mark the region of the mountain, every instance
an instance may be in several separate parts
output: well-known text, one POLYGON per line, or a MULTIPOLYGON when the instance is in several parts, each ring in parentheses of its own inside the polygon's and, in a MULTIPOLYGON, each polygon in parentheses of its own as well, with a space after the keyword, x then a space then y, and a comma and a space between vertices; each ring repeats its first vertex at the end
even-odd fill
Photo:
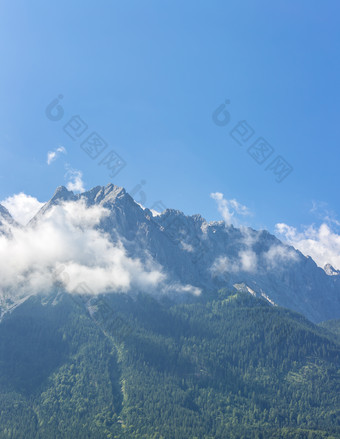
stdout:
POLYGON ((130 296, 117 294, 96 297, 68 295, 61 290, 51 297, 38 296, 30 298, 0 322, 0 439, 54 439, 58 438, 86 439, 125 438, 129 439, 166 438, 296 439, 334 439, 340 437, 340 345, 326 329, 316 326, 300 315, 269 304, 267 300, 254 297, 248 293, 223 290, 192 299, 191 303, 176 303, 165 297, 158 300, 149 295, 130 296))
POLYGON ((11 226, 18 226, 18 225, 12 217, 9 212, 5 207, 0 204, 0 235, 3 234, 9 234, 10 232, 11 226))
POLYGON ((105 187, 98 186, 87 192, 75 195, 64 187, 59 187, 52 198, 31 221, 30 226, 36 225, 54 207, 69 201, 83 201, 87 207, 99 206, 108 209, 109 215, 102 219, 99 225, 99 229, 109 235, 113 242, 123 241, 127 254, 132 257, 138 256, 144 262, 149 256, 162 267, 173 282, 192 286, 203 291, 211 291, 225 287, 232 288, 235 284, 257 297, 264 297, 270 304, 283 306, 303 314, 312 321, 317 322, 331 319, 340 318, 340 277, 330 275, 329 271, 319 268, 310 257, 306 257, 292 247, 284 244, 266 230, 256 231, 250 228, 236 228, 223 222, 207 222, 200 215, 186 216, 180 211, 168 209, 156 216, 148 209, 144 209, 122 188, 110 184, 105 187))
POLYGON ((336 337, 337 341, 339 341, 340 343, 340 319, 336 319, 338 320, 331 320, 320 323, 319 325, 327 330, 336 337))
POLYGON ((324 268, 324 271, 330 276, 336 276, 340 274, 340 270, 333 269, 335 268, 330 264, 326 264, 324 268))
POLYGON ((6 208, 0 204, 0 219, 10 221, 8 222, 12 221, 12 218, 10 214, 6 208))
MULTIPOLYGON (((60 186, 52 198, 20 232, 3 238, 9 251, 13 243, 19 250, 6 257, 15 261, 5 266, 14 274, 7 277, 11 290, 4 288, 6 270, 1 271, 0 291, 5 293, 6 303, 0 306, 0 439, 185 439, 189 438, 222 439, 340 439, 340 402, 339 277, 321 269, 312 260, 265 231, 227 226, 222 222, 207 222, 199 215, 185 216, 182 212, 170 209, 158 214, 138 205, 124 189, 111 184, 77 195, 60 186), (83 290, 69 288, 72 276, 81 277, 83 290), (116 276, 118 287, 107 290, 105 280, 116 276), (36 292, 15 296, 16 288, 27 289, 36 286, 36 292), (118 267, 100 264, 109 255, 118 267), (96 294, 89 284, 103 285, 96 294), (138 282, 129 282, 128 274, 137 276, 138 282), (66 241, 67 260, 63 259, 65 253, 62 241, 66 241), (20 248, 20 238, 29 244, 20 248), (18 265, 24 267, 22 272, 14 271, 18 265)), ((2 218, 7 225, 11 219, 4 210, 2 218)))

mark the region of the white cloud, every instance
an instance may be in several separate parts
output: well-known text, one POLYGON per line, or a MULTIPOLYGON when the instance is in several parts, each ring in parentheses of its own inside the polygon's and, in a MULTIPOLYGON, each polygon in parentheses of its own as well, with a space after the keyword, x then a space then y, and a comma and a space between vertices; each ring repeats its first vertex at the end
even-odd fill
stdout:
POLYGON ((279 245, 274 245, 264 254, 264 258, 268 267, 273 269, 277 268, 290 261, 294 262, 298 260, 298 255, 295 250, 285 245, 281 245, 277 244, 279 245))
POLYGON ((331 230, 330 226, 323 222, 319 228, 312 225, 306 228, 302 232, 298 232, 296 228, 290 226, 283 223, 276 224, 276 232, 281 235, 290 244, 307 256, 311 256, 318 265, 323 268, 326 263, 330 263, 335 269, 340 269, 340 235, 331 230))
POLYGON ((67 189, 74 192, 79 192, 81 193, 85 191, 85 189, 83 179, 83 175, 81 171, 70 168, 69 168, 66 174, 66 176, 69 180, 67 183, 67 189))
POLYGON ((260 246, 255 250, 260 238, 260 233, 246 227, 241 227, 239 230, 241 233, 238 243, 239 248, 232 256, 222 255, 216 258, 210 269, 213 276, 217 276, 228 273, 238 273, 242 272, 253 273, 258 270, 262 272, 273 269, 277 270, 285 264, 298 260, 298 255, 294 249, 286 245, 280 244, 271 245, 268 249, 264 249, 260 246))
POLYGON ((189 253, 193 253, 194 251, 194 247, 190 244, 183 241, 181 241, 180 244, 183 250, 189 252, 189 253))
POLYGON ((254 272, 256 270, 257 266, 257 256, 255 252, 249 249, 242 251, 239 253, 240 263, 240 267, 242 271, 250 272, 254 272))
POLYGON ((47 158, 47 164, 49 165, 54 161, 55 161, 60 154, 65 154, 67 153, 66 149, 62 146, 61 146, 52 151, 48 151, 47 158))
POLYGON ((229 200, 225 199, 222 193, 217 192, 210 194, 211 198, 217 202, 218 209, 227 225, 233 224, 237 224, 238 222, 234 214, 243 216, 251 214, 247 207, 241 204, 234 199, 229 200))
POLYGON ((40 209, 45 203, 40 202, 35 198, 29 195, 23 193, 19 193, 9 197, 2 201, 0 204, 7 208, 10 213, 15 220, 22 225, 26 225, 40 209))
POLYGON ((212 265, 210 270, 214 276, 215 276, 227 273, 234 273, 245 272, 252 273, 259 269, 277 269, 290 261, 295 262, 298 258, 298 256, 294 249, 284 245, 272 245, 268 251, 262 253, 262 257, 254 252, 251 247, 247 246, 242 250, 240 250, 236 256, 232 258, 225 256, 221 256, 215 259, 214 263, 212 265))
POLYGON ((0 268, 1 288, 19 290, 30 293, 47 291, 52 288, 54 280, 54 272, 62 264, 70 279, 63 286, 70 292, 76 289, 79 282, 85 282, 95 293, 120 290, 125 292, 133 288, 144 290, 151 288, 161 281, 164 277, 163 273, 148 262, 144 267, 140 260, 129 258, 123 246, 119 243, 115 245, 110 241, 109 237, 95 228, 101 219, 108 214, 107 210, 97 206, 88 208, 81 202, 72 202, 53 207, 41 220, 38 225, 24 229, 12 229, 13 239, 0 236, 0 259, 2 263, 0 268))
POLYGON ((215 259, 210 269, 213 276, 219 276, 228 273, 238 273, 242 271, 247 272, 252 272, 256 270, 257 264, 257 258, 255 253, 249 250, 239 252, 237 257, 233 258, 229 258, 226 256, 221 256, 215 259))
POLYGON ((313 201, 312 203, 312 207, 310 211, 318 220, 336 227, 340 227, 340 223, 337 219, 337 216, 335 212, 331 209, 329 207, 327 203, 318 201, 313 201))
POLYGON ((101 231, 97 227, 101 220, 109 215, 109 211, 101 206, 86 207, 82 200, 75 202, 68 202, 52 207, 35 225, 24 228, 12 227, 12 237, 0 236, 0 296, 17 298, 38 293, 47 293, 58 284, 62 285, 65 291, 72 293, 83 293, 85 285, 88 292, 95 294, 115 292, 136 292, 141 291, 157 294, 162 291, 199 294, 199 289, 189 285, 168 285, 168 279, 161 266, 146 253, 143 259, 129 257, 121 241, 113 244, 109 235, 101 231))
POLYGON ((202 291, 200 288, 193 286, 189 284, 184 285, 178 284, 170 284, 168 288, 166 289, 170 292, 181 293, 186 293, 198 296, 200 295, 202 291))
POLYGON ((237 265, 231 262, 228 257, 224 256, 219 256, 221 257, 216 258, 211 267, 210 270, 213 276, 218 276, 225 273, 238 271, 238 269, 237 265))

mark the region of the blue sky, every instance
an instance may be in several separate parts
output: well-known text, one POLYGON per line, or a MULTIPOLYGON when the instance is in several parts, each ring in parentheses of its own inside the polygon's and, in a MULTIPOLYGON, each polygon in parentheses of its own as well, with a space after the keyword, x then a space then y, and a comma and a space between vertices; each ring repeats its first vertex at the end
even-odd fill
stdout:
POLYGON ((164 206, 177 208, 188 214, 200 213, 209 220, 220 219, 215 200, 210 197, 210 193, 221 192, 227 200, 235 199, 253 213, 243 221, 255 228, 266 228, 273 232, 276 223, 284 223, 299 229, 312 224, 318 227, 327 220, 334 233, 338 228, 340 175, 339 170, 340 24, 340 4, 336 1, 263 1, 115 1, 111 0, 74 2, 34 0, 30 2, 18 0, 0 2, 0 201, 22 191, 44 202, 51 197, 57 186, 67 184, 75 171, 80 171, 85 189, 111 182, 131 190, 142 182, 143 194, 137 193, 134 197, 150 208, 156 200, 162 200, 164 206), (108 144, 105 151, 93 160, 79 145, 94 131, 108 144), (273 152, 262 164, 258 164, 247 149, 260 138, 268 143, 273 152), (63 128, 77 114, 86 125, 86 131, 74 141, 63 128), (104 158, 113 150, 127 165, 112 179, 104 158), (60 94, 64 117, 54 122, 46 116, 46 108, 60 94), (293 171, 279 184, 272 168, 279 155, 293 171), (230 134, 240 121, 245 121, 252 136, 238 144, 230 134), (220 127, 213 122, 213 112, 228 99, 225 108, 230 117, 229 124, 220 127), (66 149, 48 166, 47 153, 62 147, 66 149))

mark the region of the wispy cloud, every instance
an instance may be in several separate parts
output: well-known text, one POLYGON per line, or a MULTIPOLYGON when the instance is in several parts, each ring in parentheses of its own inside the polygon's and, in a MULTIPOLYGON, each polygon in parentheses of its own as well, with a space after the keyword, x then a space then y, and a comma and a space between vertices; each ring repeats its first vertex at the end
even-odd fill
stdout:
POLYGON ((239 229, 240 235, 237 246, 234 250, 218 256, 211 265, 210 270, 213 276, 217 276, 228 273, 250 273, 259 272, 264 273, 270 270, 279 270, 283 267, 298 260, 298 253, 291 247, 278 241, 268 246, 261 243, 261 232, 256 232, 250 228, 240 227, 239 229))
POLYGON ((40 209, 44 204, 33 197, 29 195, 23 193, 19 193, 9 197, 4 200, 0 202, 4 207, 6 207, 14 219, 19 223, 23 225, 26 225, 40 209))
POLYGON ((47 158, 47 164, 49 165, 54 161, 55 161, 60 154, 65 154, 67 153, 66 149, 62 146, 61 146, 52 151, 48 151, 47 158))
POLYGON ((65 177, 69 180, 67 183, 67 189, 74 192, 78 192, 81 193, 85 191, 85 188, 83 180, 83 176, 82 171, 67 167, 67 171, 65 177))
POLYGON ((268 251, 264 253, 264 259, 268 268, 273 269, 278 269, 283 265, 289 262, 294 262, 298 260, 298 255, 293 248, 286 245, 277 244, 270 247, 268 251))
POLYGON ((340 227, 340 223, 338 219, 337 218, 337 214, 329 207, 328 203, 320 201, 313 201, 312 204, 312 208, 310 209, 310 213, 312 213, 318 220, 326 223, 333 227, 340 227))
POLYGON ((219 192, 215 193, 211 193, 211 198, 215 200, 217 204, 218 210, 221 214, 224 220, 228 225, 232 224, 238 224, 237 215, 246 216, 251 214, 248 208, 240 203, 234 199, 229 200, 225 199, 223 194, 219 192))

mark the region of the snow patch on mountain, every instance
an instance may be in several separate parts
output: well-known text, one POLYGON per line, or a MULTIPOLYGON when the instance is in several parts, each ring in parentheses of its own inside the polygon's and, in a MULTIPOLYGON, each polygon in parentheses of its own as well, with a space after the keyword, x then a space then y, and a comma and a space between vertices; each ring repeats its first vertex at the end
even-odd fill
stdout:
POLYGON ((340 270, 337 270, 329 263, 324 266, 324 271, 325 271, 327 275, 332 276, 336 276, 340 275, 340 270))

